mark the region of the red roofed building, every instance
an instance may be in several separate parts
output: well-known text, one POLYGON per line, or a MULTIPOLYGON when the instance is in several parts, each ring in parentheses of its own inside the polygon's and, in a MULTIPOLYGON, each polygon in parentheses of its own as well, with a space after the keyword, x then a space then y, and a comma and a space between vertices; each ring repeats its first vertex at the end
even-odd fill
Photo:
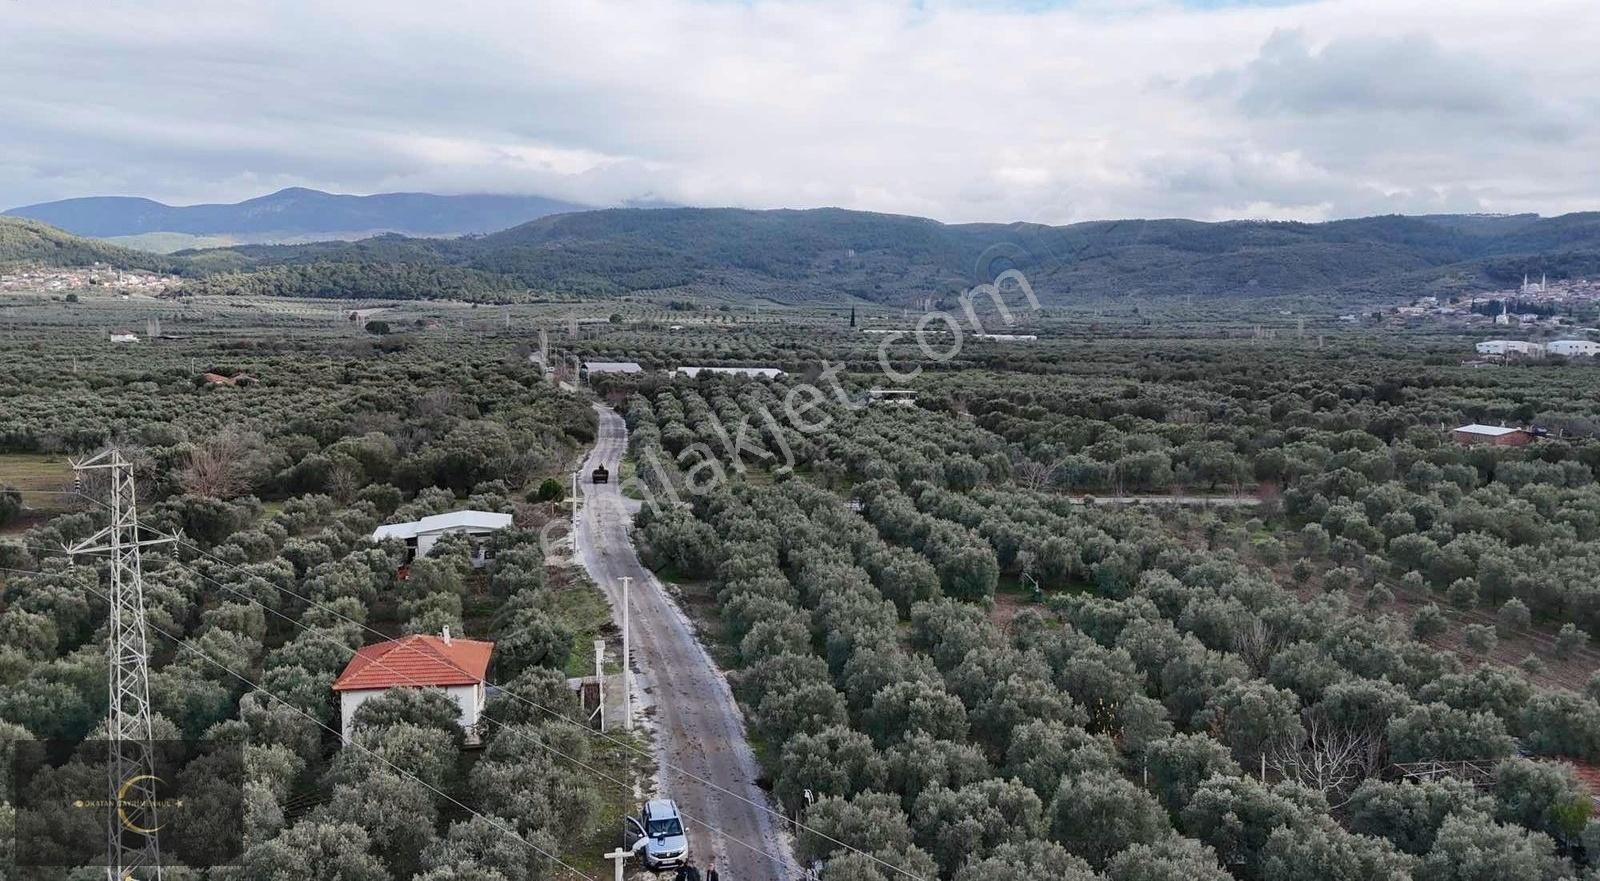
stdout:
POLYGON ((343 741, 350 742, 354 714, 362 703, 393 688, 440 688, 460 706, 460 724, 471 740, 485 701, 486 672, 495 643, 481 640, 451 639, 447 628, 442 636, 419 634, 365 646, 359 649, 332 686, 340 696, 343 741))

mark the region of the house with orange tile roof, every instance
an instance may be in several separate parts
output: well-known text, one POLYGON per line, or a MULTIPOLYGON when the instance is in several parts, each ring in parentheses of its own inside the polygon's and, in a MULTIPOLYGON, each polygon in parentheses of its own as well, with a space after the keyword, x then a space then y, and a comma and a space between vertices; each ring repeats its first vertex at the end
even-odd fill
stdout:
POLYGON ((491 641, 452 638, 447 627, 441 635, 417 634, 361 647, 333 684, 333 690, 340 695, 342 742, 350 743, 354 714, 363 702, 395 688, 434 688, 443 690, 460 708, 459 721, 470 745, 477 744, 476 730, 486 698, 486 675, 494 645, 491 641))

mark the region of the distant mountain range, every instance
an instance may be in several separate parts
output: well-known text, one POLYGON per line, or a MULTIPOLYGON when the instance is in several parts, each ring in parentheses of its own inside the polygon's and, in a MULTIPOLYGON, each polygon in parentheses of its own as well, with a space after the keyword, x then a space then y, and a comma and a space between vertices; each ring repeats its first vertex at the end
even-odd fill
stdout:
POLYGON ((416 236, 452 236, 500 230, 553 214, 587 210, 587 206, 536 196, 479 195, 446 196, 423 193, 395 193, 364 196, 340 195, 302 188, 289 188, 261 197, 230 204, 175 206, 137 197, 93 197, 62 200, 10 209, 3 214, 38 220, 77 235, 113 239, 144 237, 123 243, 165 251, 179 247, 267 241, 282 242, 361 238, 383 233, 399 233, 416 236), (204 237, 209 241, 192 241, 190 237, 204 237))
MULTIPOLYGON (((509 299, 528 291, 601 297, 643 293, 671 297, 700 294, 729 301, 918 303, 928 298, 948 308, 959 292, 1008 268, 1021 269, 1043 303, 1061 306, 1110 298, 1186 296, 1311 296, 1331 302, 1465 294, 1511 287, 1526 274, 1563 278, 1600 278, 1600 214, 1382 216, 1322 223, 1161 220, 1098 221, 1061 226, 1030 224, 945 224, 922 218, 833 209, 763 211, 719 208, 598 209, 551 215, 489 234, 448 238, 384 235, 353 241, 244 245, 173 253, 163 265, 191 279, 184 287, 194 293, 316 297, 509 299)), ((115 263, 136 260, 102 242, 40 232, 37 224, 11 231, 11 248, 0 217, 0 260, 66 264, 85 257, 115 263)))
POLYGON ((536 290, 600 296, 678 290, 735 300, 756 298, 794 303, 857 300, 907 305, 928 297, 948 306, 957 293, 1010 267, 1022 270, 1044 303, 1127 297, 1312 295, 1356 299, 1465 293, 1507 287, 1527 274, 1600 278, 1600 212, 1544 218, 1533 215, 1383 216, 1321 223, 1163 220, 1098 221, 1061 226, 1030 224, 943 224, 929 219, 834 209, 766 210, 680 208, 649 210, 610 209, 550 216, 486 236, 447 240, 387 236, 358 242, 240 247, 195 255, 218 273, 196 286, 204 290, 312 295, 334 292, 373 296, 429 295, 412 273, 421 272, 445 290, 492 297, 494 291, 536 290))

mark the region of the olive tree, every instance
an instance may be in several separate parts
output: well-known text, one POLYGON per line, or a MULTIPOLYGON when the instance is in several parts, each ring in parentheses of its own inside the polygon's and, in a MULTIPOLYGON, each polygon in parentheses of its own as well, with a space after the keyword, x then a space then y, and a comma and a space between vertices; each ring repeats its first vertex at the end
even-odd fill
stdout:
POLYGON ((1215 852, 1209 847, 1191 839, 1173 835, 1152 844, 1135 844, 1113 857, 1105 866, 1104 875, 1107 881, 1231 881, 1232 876, 1218 864, 1215 852))
POLYGON ((1180 734, 1153 742, 1145 752, 1145 765, 1149 772, 1151 784, 1169 811, 1180 812, 1199 785, 1217 775, 1237 776, 1242 773, 1227 747, 1205 734, 1180 734))
POLYGON ((1418 881, 1500 881, 1505 878, 1532 881, 1553 881, 1571 877, 1563 860, 1556 856, 1552 842, 1547 836, 1518 827, 1499 824, 1480 814, 1464 813, 1449 816, 1441 823, 1433 846, 1418 866, 1415 874, 1418 881))
POLYGON ((1001 844, 985 857, 971 859, 954 876, 954 881, 1033 881, 1044 878, 1060 881, 1096 881, 1097 877, 1088 864, 1059 845, 1046 840, 1033 839, 1019 842, 1001 844))
POLYGON ((1165 811, 1152 795, 1120 776, 1104 773, 1094 773, 1064 779, 1050 805, 1051 837, 1070 851, 1086 860, 1097 869, 1102 867, 1117 853, 1136 843, 1153 844, 1173 833, 1165 811))

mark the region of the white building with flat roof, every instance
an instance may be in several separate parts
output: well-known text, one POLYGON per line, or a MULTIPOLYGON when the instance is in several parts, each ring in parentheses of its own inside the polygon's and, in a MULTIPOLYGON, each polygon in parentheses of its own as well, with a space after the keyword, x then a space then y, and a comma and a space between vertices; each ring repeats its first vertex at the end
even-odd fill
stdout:
POLYGON ((617 362, 609 361, 584 361, 581 366, 585 374, 590 375, 610 373, 629 374, 640 373, 644 370, 641 365, 636 362, 626 361, 617 362))
POLYGON ((683 366, 677 368, 675 372, 680 375, 693 379, 703 372, 718 374, 770 379, 785 375, 784 371, 780 369, 767 367, 726 367, 704 366, 683 366))
POLYGON ((1588 340, 1581 340, 1569 339, 1567 340, 1555 340, 1545 345, 1545 349, 1548 354, 1569 357, 1595 357, 1600 354, 1600 343, 1588 340))
MULTIPOLYGON (((407 547, 406 563, 428 554, 442 536, 450 534, 463 534, 480 539, 512 525, 513 519, 511 514, 472 510, 462 510, 425 517, 417 521, 384 525, 377 528, 371 536, 373 542, 394 539, 402 541, 407 547)), ((475 542, 471 559, 473 567, 482 567, 490 558, 482 540, 475 542)))
POLYGON ((1518 340, 1489 340, 1476 343, 1475 350, 1478 354, 1491 355, 1514 355, 1533 356, 1543 354, 1546 347, 1538 343, 1518 340))

